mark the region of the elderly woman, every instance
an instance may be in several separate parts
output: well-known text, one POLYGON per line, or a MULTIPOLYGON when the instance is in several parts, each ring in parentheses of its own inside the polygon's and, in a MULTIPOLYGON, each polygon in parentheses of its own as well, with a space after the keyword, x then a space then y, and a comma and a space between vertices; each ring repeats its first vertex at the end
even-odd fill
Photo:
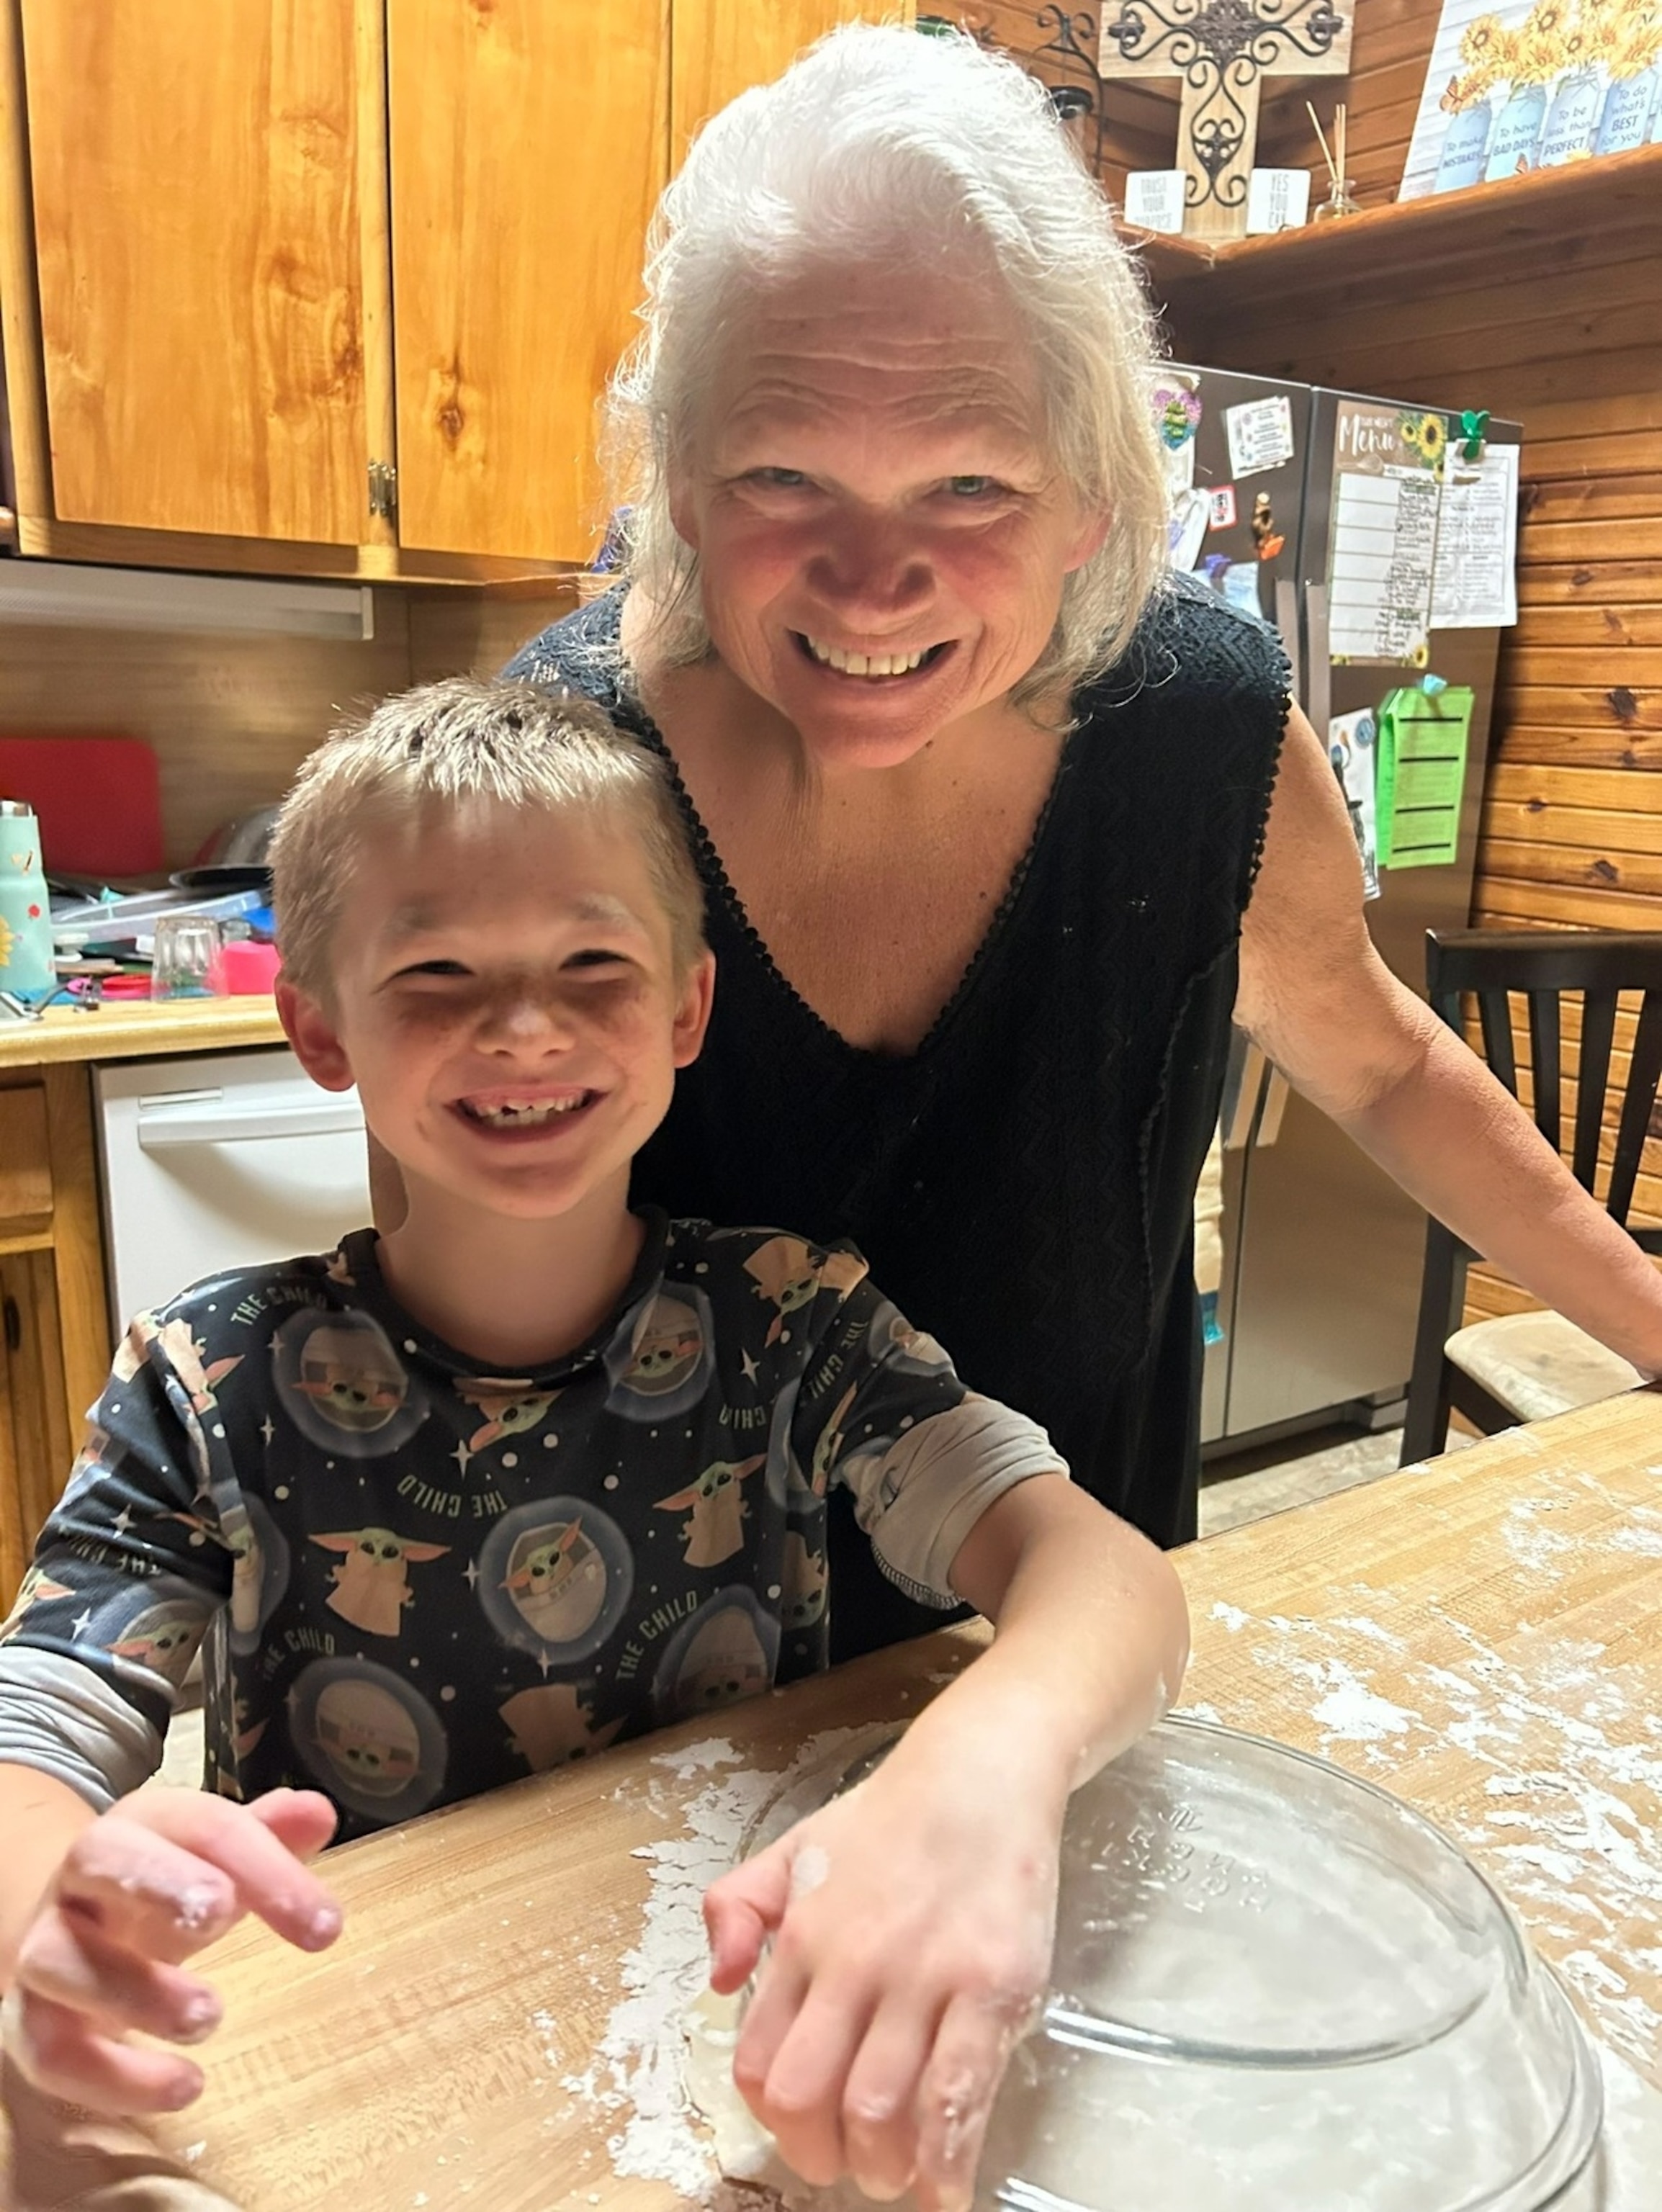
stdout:
MULTIPOLYGON (((1163 578, 1164 502, 1148 394, 1154 354, 1148 311, 1105 206, 1026 75, 968 43, 863 27, 841 32, 709 125, 665 198, 654 240, 644 341, 614 393, 632 510, 624 584, 526 647, 511 672, 596 697, 671 764, 704 879, 719 979, 709 1039, 640 1168, 641 1194, 681 1212, 855 1238, 902 1310, 946 1342, 969 1382, 1044 1421, 1079 1482, 1166 1545, 1195 1530, 1199 1343, 1190 1258, 1191 1196, 1217 1112, 1232 1014, 1294 1082, 1458 1232, 1646 1370, 1662 1368, 1662 1285, 1476 1061, 1379 963, 1363 924, 1359 860, 1341 795, 1272 634, 1194 583, 1163 578)), ((740 2081, 810 2179, 855 2166, 892 2194, 913 2155, 903 2115, 837 2108, 863 2000, 846 1996, 772 2072, 793 2008, 775 2007, 740 2052, 740 2081)), ((834 1611, 842 1655, 932 1623, 834 1540, 834 1611)))
MULTIPOLYGON (((1079 1480, 1163 1544, 1195 1533, 1199 1351, 1190 1253, 1191 1195, 1217 1111, 1232 1013, 1291 1079, 1434 1212, 1647 1371, 1662 1367, 1662 1285, 1471 1054, 1382 965, 1364 928, 1358 857, 1340 794, 1272 634, 1194 583, 1163 578, 1164 499, 1148 398, 1154 353, 1148 308, 1106 210, 1026 75, 964 41, 855 27, 713 119, 663 199, 649 268, 645 338, 613 394, 633 504, 624 585, 527 647, 511 672, 588 691, 671 762, 705 881, 720 981, 710 1038, 641 1167, 642 1194, 679 1209, 855 1237, 902 1309, 942 1339, 971 1382, 1044 1421, 1079 1480)), ((849 1564, 836 1567, 840 1652, 932 1622, 849 1564)))

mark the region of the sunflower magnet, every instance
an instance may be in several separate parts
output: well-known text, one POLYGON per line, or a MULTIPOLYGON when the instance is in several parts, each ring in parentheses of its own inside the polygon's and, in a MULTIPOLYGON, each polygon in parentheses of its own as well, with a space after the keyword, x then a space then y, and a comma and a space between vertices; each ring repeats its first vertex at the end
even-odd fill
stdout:
POLYGON ((1448 444, 1448 424, 1444 416, 1439 411, 1428 410, 1423 413, 1405 413, 1399 421, 1399 434, 1411 458, 1434 471, 1440 468, 1448 444))

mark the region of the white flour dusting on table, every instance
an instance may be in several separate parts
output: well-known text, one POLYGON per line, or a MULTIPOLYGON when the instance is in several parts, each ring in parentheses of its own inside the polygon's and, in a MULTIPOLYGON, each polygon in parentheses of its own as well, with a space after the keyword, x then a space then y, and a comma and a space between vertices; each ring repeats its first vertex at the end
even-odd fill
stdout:
MULTIPOLYGON (((1662 1953, 1662 1717, 1600 1644, 1543 1628, 1526 1631, 1507 1656, 1433 1602, 1407 1635, 1370 1617, 1379 1594, 1358 1583, 1349 1611, 1330 1620, 1254 1613, 1218 1601, 1210 1615, 1257 1665, 1288 1675, 1324 1747, 1356 1747, 1351 1761, 1412 1802, 1415 1768, 1431 1772, 1452 1743, 1486 1771, 1481 1791, 1443 1818, 1543 1933, 1598 2035, 1608 2110, 1601 2168, 1567 2198, 1564 2212, 1657 2212, 1662 2158, 1662 2094, 1617 2053, 1653 2069, 1662 2041, 1662 2016, 1631 1984, 1635 1972, 1655 1974, 1662 1953)), ((665 2182, 687 2204, 753 2212, 758 2196, 725 2185, 683 2087, 683 2019, 707 1979, 708 1954, 700 1908, 704 1888, 734 1863, 746 1832, 765 1805, 801 1776, 871 1733, 846 1728, 811 1739, 782 1775, 751 1772, 730 1741, 714 1738, 654 1760, 679 1784, 701 1785, 673 1814, 679 1831, 637 1851, 652 1867, 638 1941, 621 1963, 622 1995, 587 2070, 563 2085, 617 2120, 607 2145, 616 2173, 665 2182)), ((1662 1556, 1662 1512, 1639 1508, 1619 1530, 1586 1539, 1560 1518, 1593 1480, 1574 1469, 1542 1468, 1542 1496, 1510 1513, 1501 1531, 1504 1563, 1553 1586, 1577 1545, 1593 1540, 1616 1555, 1662 1556)), ((1229 1720, 1208 1704, 1187 1706, 1197 1718, 1229 1720)))
POLYGON ((689 2105, 683 2076, 684 2021, 689 2007, 708 1982, 709 1950, 701 1910, 704 1890, 735 1863, 748 1827, 768 1803, 809 1771, 869 1742, 874 1731, 868 1727, 828 1730, 808 1740, 782 1772, 754 1772, 729 1741, 715 1739, 657 1756, 651 1761, 684 1784, 706 1773, 712 1778, 679 1808, 682 1832, 637 1850, 635 1855, 651 1862, 652 1879, 638 1941, 621 1962, 622 2001, 615 2007, 587 2070, 563 2080, 567 2090, 618 2118, 607 2145, 615 2173, 664 2181, 690 2204, 756 2207, 756 2192, 729 2192, 720 2179, 706 2130, 689 2105))
MULTIPOLYGON (((1412 1802, 1415 1767, 1434 1771, 1452 1743, 1488 1771, 1481 1801, 1447 1814, 1445 1823, 1552 1942, 1558 1966, 1604 2037, 1641 2065, 1654 2066, 1662 2041, 1662 2014, 1630 1980, 1656 1954, 1662 1911, 1662 1718, 1651 1709, 1638 1677, 1594 1642, 1544 1628, 1525 1629, 1505 1656, 1434 1602, 1425 1605, 1411 1640, 1369 1618, 1365 1603, 1379 1594, 1357 1584, 1354 1608, 1331 1620, 1244 1613, 1218 1603, 1210 1612, 1257 1665, 1294 1679, 1324 1747, 1358 1746, 1355 1764, 1412 1802)), ((1570 1554, 1590 1544, 1617 1555, 1662 1553, 1662 1512, 1641 1508, 1617 1528, 1587 1536, 1574 1530, 1574 1509, 1594 1482, 1578 1469, 1542 1468, 1540 1495, 1510 1510, 1500 1533, 1507 1558, 1538 1583, 1555 1584, 1570 1554)))

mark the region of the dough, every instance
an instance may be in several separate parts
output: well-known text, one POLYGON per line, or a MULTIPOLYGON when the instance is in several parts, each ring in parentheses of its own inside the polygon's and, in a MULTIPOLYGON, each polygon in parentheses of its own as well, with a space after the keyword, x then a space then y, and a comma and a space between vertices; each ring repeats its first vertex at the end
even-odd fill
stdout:
POLYGON ((0 2204, 13 2212, 240 2212, 236 2204, 194 2176, 136 2122, 103 2118, 46 2098, 27 2082, 8 2057, 0 2081, 0 2204))
MULTIPOLYGON (((684 2081, 691 2104, 710 2128, 720 2171, 727 2179, 768 2190, 790 2212, 879 2212, 871 2201, 849 2180, 823 2190, 805 2183, 782 2162, 773 2137, 755 2118, 734 2085, 732 2069, 745 2004, 745 1992, 722 1996, 707 1988, 684 2014, 684 2081)), ((882 2212, 916 2212, 916 2200, 910 2192, 896 2204, 882 2208, 882 2212)))

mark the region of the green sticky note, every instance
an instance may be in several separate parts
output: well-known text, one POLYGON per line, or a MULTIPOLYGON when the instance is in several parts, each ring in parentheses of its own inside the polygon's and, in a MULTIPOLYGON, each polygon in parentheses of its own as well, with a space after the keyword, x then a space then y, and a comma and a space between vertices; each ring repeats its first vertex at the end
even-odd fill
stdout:
POLYGON ((1379 866, 1387 869, 1452 863, 1456 858, 1474 695, 1470 687, 1451 686, 1433 696, 1414 687, 1392 691, 1379 709, 1376 759, 1376 799, 1379 866))

